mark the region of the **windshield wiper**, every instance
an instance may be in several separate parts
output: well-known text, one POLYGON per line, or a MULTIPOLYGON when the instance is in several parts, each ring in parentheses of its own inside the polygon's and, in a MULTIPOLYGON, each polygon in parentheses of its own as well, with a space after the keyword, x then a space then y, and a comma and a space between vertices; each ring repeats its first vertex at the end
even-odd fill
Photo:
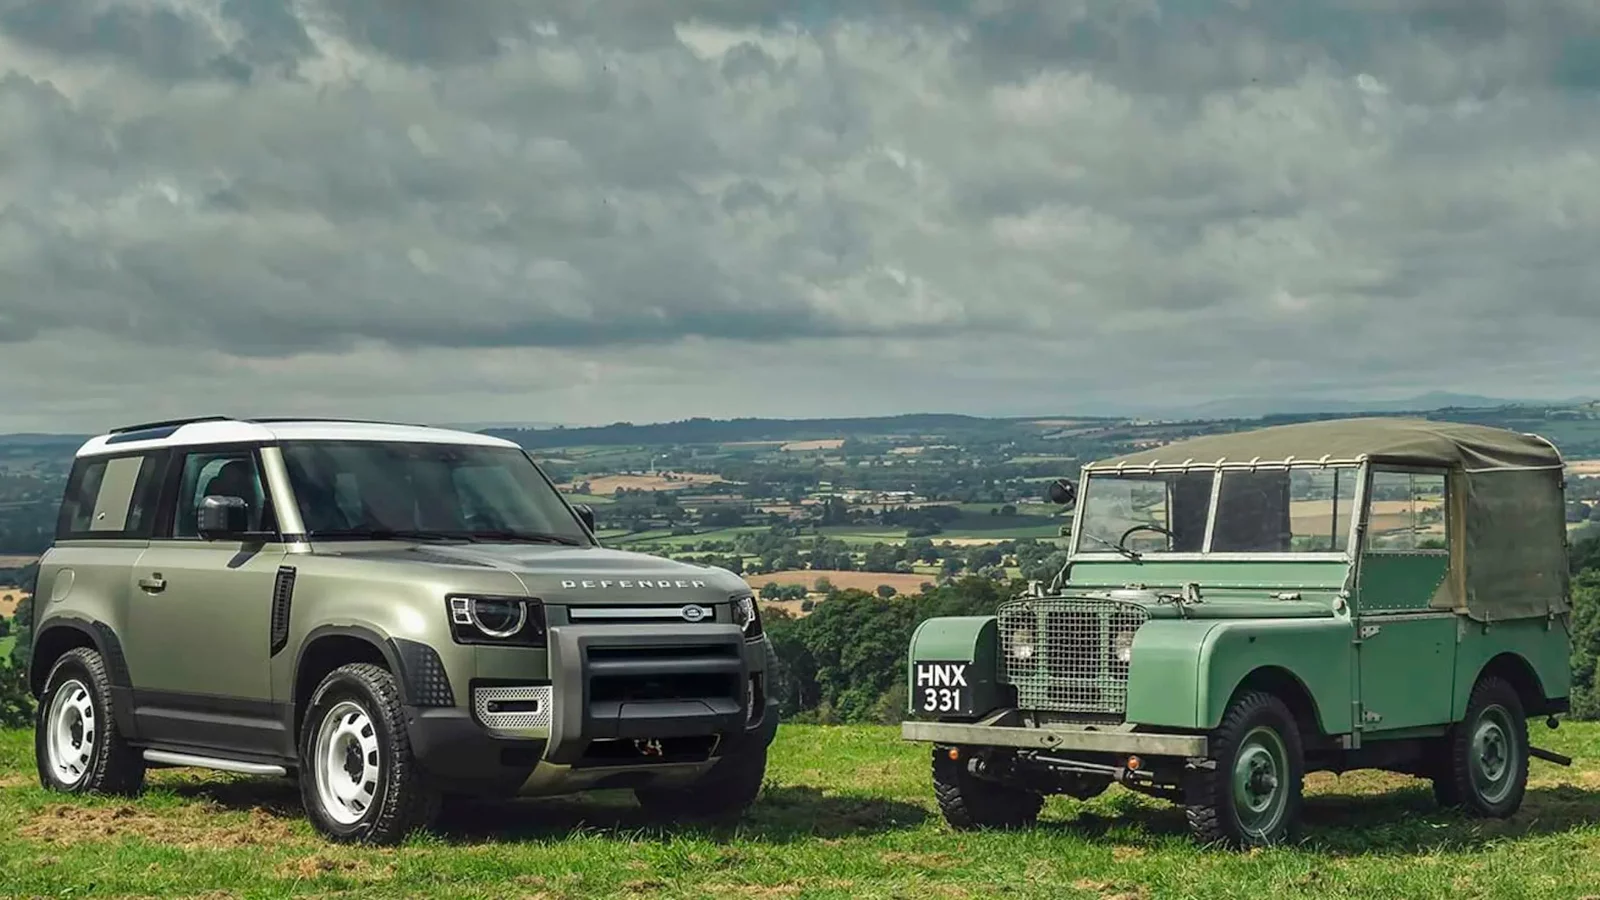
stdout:
POLYGON ((436 530, 372 528, 366 529, 346 529, 315 531, 310 532, 309 536, 314 539, 389 540, 410 540, 430 542, 472 542, 472 536, 464 533, 436 530))
POLYGON ((1138 562, 1142 560, 1142 554, 1120 544, 1114 543, 1086 531, 1083 536, 1115 551, 1132 561, 1138 562))
POLYGON ((570 537, 551 533, 523 531, 506 529, 492 529, 488 530, 474 530, 467 533, 472 540, 495 540, 512 542, 547 543, 571 546, 580 546, 582 542, 570 537))

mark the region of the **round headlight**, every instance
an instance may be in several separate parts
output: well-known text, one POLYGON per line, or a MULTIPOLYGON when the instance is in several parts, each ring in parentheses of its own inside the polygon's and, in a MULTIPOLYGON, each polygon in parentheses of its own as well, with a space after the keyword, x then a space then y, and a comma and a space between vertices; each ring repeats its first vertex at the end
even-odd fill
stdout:
POLYGON ((1035 653, 1034 633, 1030 630, 1024 630, 1016 633, 1010 641, 1010 654, 1015 658, 1021 660, 1031 660, 1035 653))
POLYGON ((522 600, 506 598, 472 598, 469 608, 472 624, 485 635, 494 638, 507 638, 518 634, 524 627, 527 617, 527 606, 522 600))
POLYGON ((1117 661, 1125 664, 1131 662, 1131 653, 1136 631, 1121 631, 1115 635, 1113 642, 1114 656, 1117 661))

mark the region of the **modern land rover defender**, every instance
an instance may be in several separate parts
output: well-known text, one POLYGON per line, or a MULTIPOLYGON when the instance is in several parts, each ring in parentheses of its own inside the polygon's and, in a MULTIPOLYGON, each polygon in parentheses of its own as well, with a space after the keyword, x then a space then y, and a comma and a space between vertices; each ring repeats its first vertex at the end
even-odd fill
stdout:
POLYGON ((779 715, 765 688, 772 655, 751 590, 731 572, 602 548, 594 535, 592 511, 569 505, 529 455, 512 443, 477 434, 379 423, 217 418, 134 426, 90 440, 77 453, 60 513, 57 540, 40 562, 30 679, 38 704, 35 756, 42 785, 63 792, 137 792, 151 766, 194 766, 248 774, 296 776, 312 823, 329 839, 388 844, 429 823, 444 797, 560 794, 602 788, 631 788, 641 804, 674 816, 736 816, 757 797, 779 715))
POLYGON ((933 785, 947 821, 957 828, 1026 825, 1036 818, 1047 793, 1092 798, 1114 783, 1183 804, 1194 836, 1235 846, 1270 845, 1295 836, 1305 772, 1377 768, 1430 779, 1439 802, 1479 816, 1510 817, 1523 801, 1530 756, 1568 765, 1570 760, 1530 746, 1527 720, 1566 711, 1570 684, 1569 596, 1562 459, 1552 444, 1534 435, 1424 420, 1379 418, 1316 422, 1202 437, 1086 466, 1079 485, 1057 482, 1054 499, 1076 503, 1068 565, 1054 583, 1004 603, 993 616, 930 619, 917 628, 909 651, 912 720, 902 725, 904 739, 931 743, 933 785))

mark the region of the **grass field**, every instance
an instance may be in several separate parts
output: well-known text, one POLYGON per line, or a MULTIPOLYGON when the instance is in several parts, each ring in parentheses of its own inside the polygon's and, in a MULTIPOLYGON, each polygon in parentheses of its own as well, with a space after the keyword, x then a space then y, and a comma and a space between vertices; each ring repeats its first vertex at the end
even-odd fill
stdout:
POLYGON ((0 883, 4 896, 272 897, 297 895, 475 897, 983 898, 1327 897, 1572 898, 1596 896, 1600 870, 1600 725, 1569 725, 1553 734, 1536 727, 1538 742, 1582 759, 1570 771, 1534 762, 1533 783, 1521 814, 1506 822, 1481 822, 1438 810, 1423 782, 1364 773, 1309 778, 1306 840, 1295 848, 1239 854, 1196 847, 1189 842, 1178 809, 1115 789, 1092 803, 1052 798, 1039 827, 1019 833, 959 834, 948 830, 932 803, 925 746, 901 742, 895 728, 784 726, 773 749, 767 787, 744 823, 725 829, 646 820, 626 794, 476 808, 445 820, 437 832, 385 851, 325 845, 311 833, 291 783, 175 770, 152 773, 150 790, 139 800, 60 798, 37 788, 29 732, 0 732, 0 883))

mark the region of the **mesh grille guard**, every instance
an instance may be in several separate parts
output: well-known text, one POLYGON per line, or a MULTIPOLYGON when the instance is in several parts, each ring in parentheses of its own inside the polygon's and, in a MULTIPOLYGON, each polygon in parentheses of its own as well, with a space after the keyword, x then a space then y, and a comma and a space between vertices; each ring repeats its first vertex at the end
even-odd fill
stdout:
POLYGON ((1025 598, 1004 603, 997 612, 1003 665, 1001 680, 1017 688, 1017 706, 1023 709, 1105 716, 1126 714, 1129 663, 1117 659, 1118 637, 1126 647, 1135 632, 1149 619, 1149 612, 1140 604, 1104 599, 1064 598, 1025 598))

